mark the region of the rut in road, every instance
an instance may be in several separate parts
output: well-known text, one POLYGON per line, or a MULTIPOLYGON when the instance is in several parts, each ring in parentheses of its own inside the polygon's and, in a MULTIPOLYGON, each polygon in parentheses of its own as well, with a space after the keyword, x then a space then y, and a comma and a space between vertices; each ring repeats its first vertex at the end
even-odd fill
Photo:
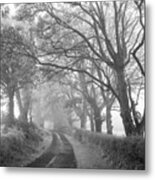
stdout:
POLYGON ((63 134, 53 133, 53 140, 50 146, 46 151, 45 153, 44 153, 38 158, 33 162, 27 165, 26 167, 39 167, 56 168, 76 168, 77 166, 75 157, 72 146, 63 134))

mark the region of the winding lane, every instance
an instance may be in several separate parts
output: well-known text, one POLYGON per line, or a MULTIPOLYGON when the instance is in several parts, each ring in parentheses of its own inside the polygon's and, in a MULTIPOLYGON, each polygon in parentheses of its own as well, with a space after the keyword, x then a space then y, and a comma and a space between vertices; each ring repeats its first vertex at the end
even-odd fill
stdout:
POLYGON ((76 168, 77 166, 75 157, 72 146, 64 135, 59 133, 53 133, 53 139, 50 146, 49 147, 43 154, 34 161, 26 166, 27 167, 31 167, 38 168, 36 167, 47 168, 76 168))

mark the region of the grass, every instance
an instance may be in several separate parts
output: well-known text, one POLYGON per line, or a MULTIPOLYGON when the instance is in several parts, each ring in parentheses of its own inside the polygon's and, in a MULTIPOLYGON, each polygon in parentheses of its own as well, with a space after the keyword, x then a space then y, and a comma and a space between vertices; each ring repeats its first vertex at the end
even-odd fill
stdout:
POLYGON ((144 138, 136 136, 128 137, 118 137, 110 135, 98 133, 94 133, 87 131, 77 129, 74 133, 74 137, 77 139, 82 143, 87 144, 92 144, 96 146, 101 148, 103 154, 102 158, 107 157, 108 157, 107 166, 111 168, 112 169, 121 169, 140 170, 144 170, 145 168, 145 142, 144 138))
POLYGON ((3 127, 2 129, 1 127, 1 133, 0 160, 0 166, 8 166, 12 167, 12 166, 16 167, 22 166, 24 165, 24 161, 26 161, 31 157, 30 155, 36 152, 36 148, 39 144, 40 141, 42 141, 42 138, 38 128, 34 126, 29 126, 31 125, 20 123, 21 124, 18 123, 12 127, 8 128, 3 127))

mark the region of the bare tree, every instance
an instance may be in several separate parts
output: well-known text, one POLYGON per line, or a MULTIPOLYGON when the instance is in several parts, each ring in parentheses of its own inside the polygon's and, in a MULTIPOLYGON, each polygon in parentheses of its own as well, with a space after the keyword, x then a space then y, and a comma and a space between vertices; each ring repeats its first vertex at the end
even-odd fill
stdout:
POLYGON ((29 56, 34 58, 37 63, 58 69, 83 73, 90 77, 101 86, 110 90, 114 95, 118 101, 120 106, 121 115, 126 134, 127 135, 135 134, 136 130, 131 113, 128 92, 128 87, 126 77, 126 70, 131 61, 131 53, 134 58, 137 53, 136 46, 142 36, 142 26, 138 23, 140 18, 140 22, 143 15, 138 16, 139 10, 142 6, 138 3, 130 2, 124 1, 126 2, 93 2, 71 3, 63 5, 59 9, 53 4, 41 4, 40 6, 30 5, 28 9, 32 8, 28 16, 26 9, 20 14, 20 18, 32 18, 41 12, 45 12, 46 20, 40 17, 39 36, 43 43, 39 46, 39 50, 37 54, 29 54, 29 56), (104 69, 102 69, 105 79, 100 80, 99 78, 91 74, 88 70, 76 68, 75 63, 86 59, 96 65, 99 62, 109 67, 115 74, 116 81, 116 87, 111 83, 111 79, 104 73, 104 69), (73 10, 67 12, 66 7, 70 7, 71 4, 73 10), (40 57, 43 57, 47 60, 42 61, 40 57), (139 7, 135 9, 135 3, 139 7), (60 55, 63 60, 60 62, 60 55))

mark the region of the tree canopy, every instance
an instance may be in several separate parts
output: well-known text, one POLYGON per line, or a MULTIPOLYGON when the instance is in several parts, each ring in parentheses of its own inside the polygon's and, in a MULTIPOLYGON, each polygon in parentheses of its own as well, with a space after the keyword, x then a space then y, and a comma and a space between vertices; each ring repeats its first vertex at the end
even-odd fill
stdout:
POLYGON ((42 82, 55 82, 62 86, 61 92, 66 98, 66 104, 65 106, 69 107, 80 119, 82 128, 86 128, 86 123, 89 121, 91 125, 91 130, 101 132, 103 123, 106 122, 107 132, 111 134, 113 129, 111 120, 113 107, 116 106, 120 113, 126 135, 139 134, 143 133, 144 129, 145 113, 145 106, 142 112, 138 107, 140 103, 140 97, 144 97, 144 80, 145 76, 144 61, 144 57, 145 23, 144 18, 145 12, 143 0, 137 1, 91 2, 53 3, 47 3, 19 4, 14 19, 18 25, 19 22, 27 25, 23 26, 7 27, 3 26, 1 33, 2 67, 3 67, 1 85, 5 85, 10 86, 9 82, 11 82, 11 89, 14 87, 19 88, 28 83, 34 83, 37 74, 42 82))

